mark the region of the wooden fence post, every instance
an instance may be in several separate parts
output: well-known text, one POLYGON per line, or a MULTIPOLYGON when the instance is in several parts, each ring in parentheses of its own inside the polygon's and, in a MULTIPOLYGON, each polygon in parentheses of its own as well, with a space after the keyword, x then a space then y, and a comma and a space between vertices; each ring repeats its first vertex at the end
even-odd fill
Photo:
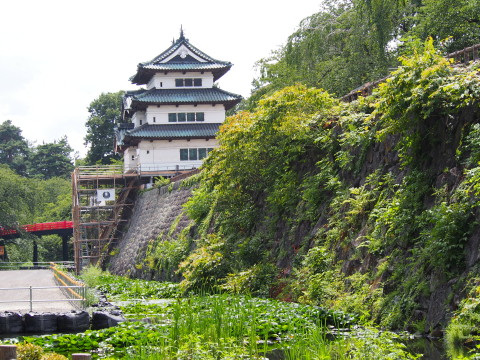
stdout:
POLYGON ((76 354, 72 354, 72 360, 91 360, 91 354, 87 353, 74 353, 76 354))
POLYGON ((16 354, 16 345, 0 345, 0 360, 13 360, 17 359, 16 354))

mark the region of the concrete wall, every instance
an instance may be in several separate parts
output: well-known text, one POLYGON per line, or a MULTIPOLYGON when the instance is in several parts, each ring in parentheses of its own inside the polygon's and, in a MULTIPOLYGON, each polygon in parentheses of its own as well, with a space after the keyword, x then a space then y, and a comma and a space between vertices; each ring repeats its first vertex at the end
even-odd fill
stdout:
MULTIPOLYGON (((131 218, 128 225, 128 229, 119 243, 118 248, 118 253, 111 257, 108 268, 113 274, 126 275, 145 278, 145 271, 137 269, 135 265, 142 263, 145 257, 147 247, 150 241, 156 241, 159 235, 168 233, 172 223, 183 211, 183 204, 188 200, 191 195, 191 189, 179 188, 181 182, 176 182, 173 187, 173 191, 168 191, 168 187, 164 187, 159 189, 153 189, 140 194, 139 195, 135 204, 131 218)), ((179 232, 190 224, 191 220, 183 214, 176 228, 175 232, 179 232)))

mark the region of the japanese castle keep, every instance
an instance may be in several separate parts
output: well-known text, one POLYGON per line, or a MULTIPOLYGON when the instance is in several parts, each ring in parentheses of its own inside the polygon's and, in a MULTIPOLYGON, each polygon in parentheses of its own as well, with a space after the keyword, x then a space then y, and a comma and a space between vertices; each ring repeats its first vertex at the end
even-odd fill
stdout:
POLYGON ((133 84, 146 86, 146 88, 126 92, 123 99, 123 123, 116 127, 116 137, 115 149, 124 156, 125 172, 136 172, 141 176, 155 175, 170 177, 199 167, 209 151, 217 146, 216 134, 225 118, 225 112, 240 102, 242 96, 222 90, 213 84, 231 68, 232 63, 214 59, 192 45, 181 30, 180 37, 166 50, 152 60, 138 65, 136 74, 129 79, 133 84))

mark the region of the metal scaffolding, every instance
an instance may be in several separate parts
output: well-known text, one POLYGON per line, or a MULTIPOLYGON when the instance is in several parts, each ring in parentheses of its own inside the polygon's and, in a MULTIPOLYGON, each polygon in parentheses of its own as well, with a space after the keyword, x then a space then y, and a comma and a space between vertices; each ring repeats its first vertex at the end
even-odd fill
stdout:
POLYGON ((74 253, 75 267, 78 274, 86 265, 93 264, 101 267, 112 248, 117 242, 122 222, 126 221, 124 217, 125 211, 132 208, 134 203, 131 197, 131 191, 138 186, 139 176, 135 173, 124 173, 122 166, 104 166, 77 167, 72 174, 72 195, 73 205, 72 209, 74 244, 74 253))

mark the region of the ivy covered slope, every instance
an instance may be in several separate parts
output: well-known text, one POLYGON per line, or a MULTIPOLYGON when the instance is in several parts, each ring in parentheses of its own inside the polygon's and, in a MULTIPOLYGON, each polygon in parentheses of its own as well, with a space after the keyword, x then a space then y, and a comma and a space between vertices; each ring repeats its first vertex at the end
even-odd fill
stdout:
POLYGON ((373 96, 349 104, 340 102, 322 90, 300 86, 288 87, 260 101, 255 111, 239 113, 226 121, 219 136, 221 146, 207 159, 199 185, 187 206, 188 213, 196 221, 197 247, 179 265, 177 272, 183 275, 182 287, 188 291, 212 286, 236 292, 246 292, 323 305, 356 313, 364 319, 395 328, 413 327, 424 332, 444 324, 464 296, 466 284, 473 284, 480 275, 478 247, 480 242, 478 202, 480 198, 480 123, 479 114, 480 78, 477 66, 457 67, 437 54, 431 43, 427 42, 422 49, 415 49, 412 56, 401 59, 402 64, 373 96))

